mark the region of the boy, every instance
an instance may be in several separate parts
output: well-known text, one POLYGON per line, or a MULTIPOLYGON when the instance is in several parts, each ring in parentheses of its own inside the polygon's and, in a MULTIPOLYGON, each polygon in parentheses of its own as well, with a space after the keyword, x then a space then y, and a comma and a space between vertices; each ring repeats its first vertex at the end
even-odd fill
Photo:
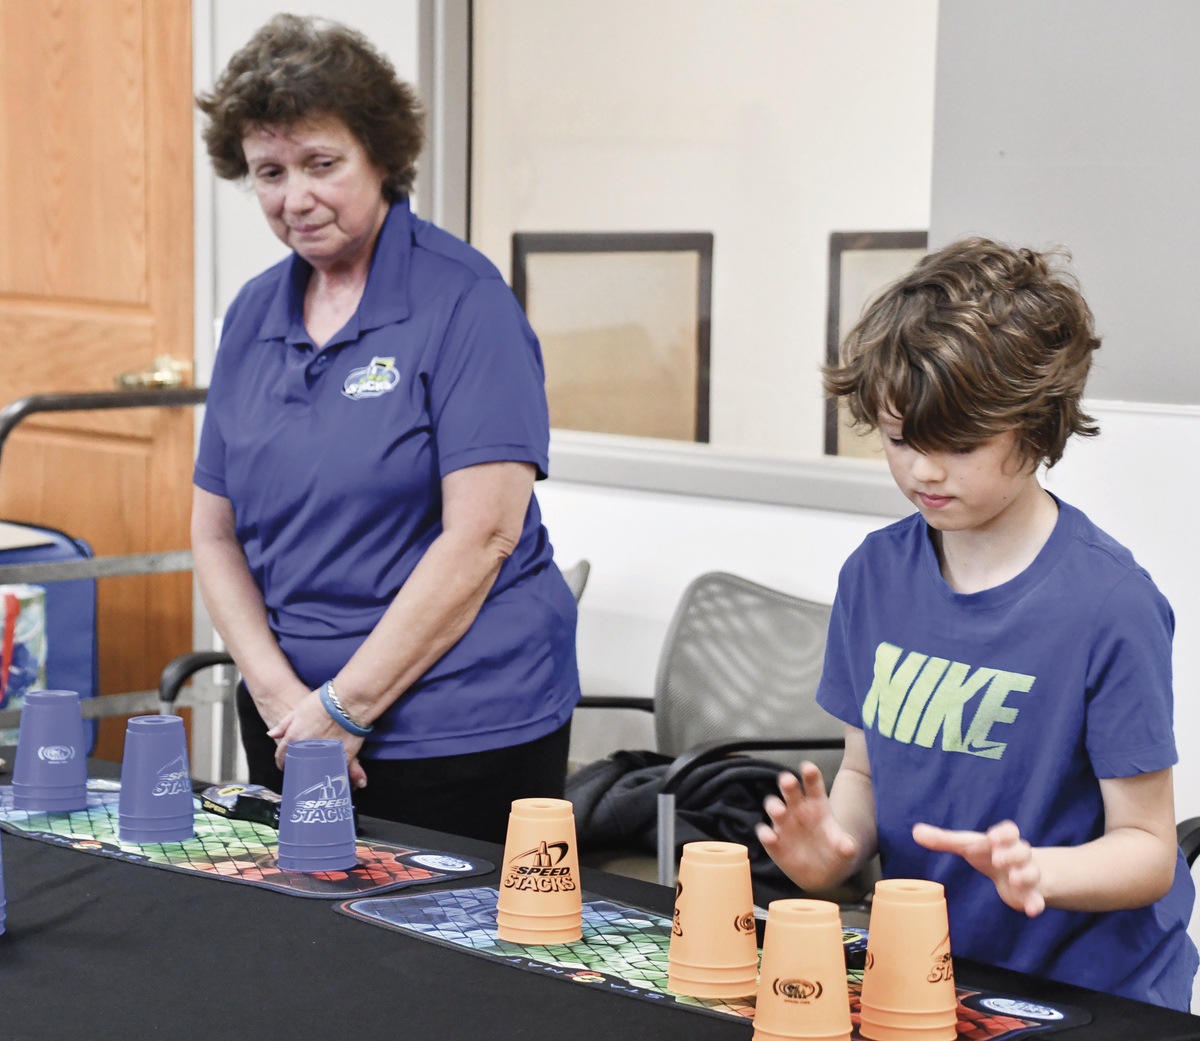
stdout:
POLYGON ((1073 279, 1041 254, 972 238, 932 254, 872 303, 845 342, 842 365, 826 372, 828 392, 845 398, 856 423, 879 429, 892 476, 919 512, 869 536, 841 570, 817 701, 846 723, 846 754, 829 796, 813 764, 780 778, 781 798, 769 797, 758 837, 777 864, 804 890, 822 890, 843 881, 878 851, 885 876, 930 878, 945 884, 954 954, 1187 1011, 1198 955, 1186 932, 1195 892, 1174 829, 1170 606, 1128 551, 1038 484, 1037 468, 1058 462, 1069 435, 1099 432, 1079 404, 1096 339, 1092 316, 1073 279))

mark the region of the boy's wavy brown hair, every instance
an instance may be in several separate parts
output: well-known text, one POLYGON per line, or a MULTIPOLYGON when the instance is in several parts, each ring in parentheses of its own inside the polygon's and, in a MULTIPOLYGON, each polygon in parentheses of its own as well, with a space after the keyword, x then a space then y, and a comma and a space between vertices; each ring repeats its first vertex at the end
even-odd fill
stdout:
POLYGON ((339 23, 318 18, 281 14, 268 21, 231 59, 211 92, 197 96, 197 106, 208 118, 203 137, 216 174, 224 179, 239 180, 249 174, 241 142, 248 132, 261 127, 287 127, 311 118, 334 116, 342 121, 364 148, 370 160, 386 172, 382 193, 389 203, 409 195, 415 175, 415 163, 423 143, 422 110, 411 87, 397 77, 393 66, 362 34, 339 23))
POLYGON ((1065 269, 1066 251, 1039 252, 1011 247, 983 238, 968 238, 926 256, 913 270, 875 297, 842 344, 840 364, 823 370, 827 394, 845 399, 856 425, 876 428, 881 415, 889 413, 901 418, 903 439, 920 451, 962 451, 1012 429, 1025 463, 1058 463, 1070 435, 1095 436, 1100 429, 1079 405, 1094 351, 1100 346, 1092 314, 1074 277, 1065 269))

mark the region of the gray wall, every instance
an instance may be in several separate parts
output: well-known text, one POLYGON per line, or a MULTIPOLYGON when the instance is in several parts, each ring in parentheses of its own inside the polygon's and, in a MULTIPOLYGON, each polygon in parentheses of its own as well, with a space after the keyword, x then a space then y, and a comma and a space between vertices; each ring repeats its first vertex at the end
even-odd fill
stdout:
POLYGON ((1200 3, 1192 0, 940 0, 932 188, 931 243, 935 248, 970 232, 1033 248, 1063 243, 1070 251, 1103 338, 1087 391, 1091 398, 1185 404, 1200 404, 1200 3))

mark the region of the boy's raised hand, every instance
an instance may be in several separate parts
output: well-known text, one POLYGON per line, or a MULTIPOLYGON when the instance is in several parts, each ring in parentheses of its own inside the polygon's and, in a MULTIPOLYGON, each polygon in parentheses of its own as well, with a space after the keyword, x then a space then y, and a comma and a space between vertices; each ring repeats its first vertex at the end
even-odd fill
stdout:
POLYGON ((850 873, 859 844, 844 830, 833 816, 820 770, 812 762, 803 762, 800 768, 800 779, 788 771, 779 776, 780 797, 768 796, 763 805, 771 823, 758 823, 756 833, 770 857, 801 889, 819 891, 838 884, 850 873))
POLYGON ((1029 843, 1022 839, 1017 825, 1011 821, 1004 821, 983 832, 949 830, 922 823, 915 824, 912 830, 914 840, 920 845, 931 850, 956 854, 964 858, 970 865, 994 881, 1000 898, 1010 907, 1033 918, 1045 911, 1046 901, 1040 889, 1041 873, 1029 843))

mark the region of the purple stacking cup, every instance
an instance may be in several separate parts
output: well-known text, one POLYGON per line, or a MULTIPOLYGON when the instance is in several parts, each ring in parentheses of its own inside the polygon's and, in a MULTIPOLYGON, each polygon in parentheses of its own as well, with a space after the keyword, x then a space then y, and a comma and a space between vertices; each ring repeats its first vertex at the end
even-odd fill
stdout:
POLYGON ((121 841, 138 844, 172 843, 186 840, 194 836, 194 806, 184 724, 181 717, 169 715, 146 715, 129 718, 126 729, 118 810, 118 835, 121 841))
POLYGON ((350 869, 358 863, 347 762, 343 743, 334 739, 305 739, 290 742, 286 749, 278 844, 278 865, 282 870, 310 873, 350 869))
POLYGON ((51 812, 80 810, 87 807, 87 751, 79 693, 71 691, 47 690, 27 692, 21 714, 12 783, 13 805, 15 809, 51 812))
POLYGON ((0 936, 5 932, 6 910, 6 903, 4 886, 2 845, 0 845, 0 936))

